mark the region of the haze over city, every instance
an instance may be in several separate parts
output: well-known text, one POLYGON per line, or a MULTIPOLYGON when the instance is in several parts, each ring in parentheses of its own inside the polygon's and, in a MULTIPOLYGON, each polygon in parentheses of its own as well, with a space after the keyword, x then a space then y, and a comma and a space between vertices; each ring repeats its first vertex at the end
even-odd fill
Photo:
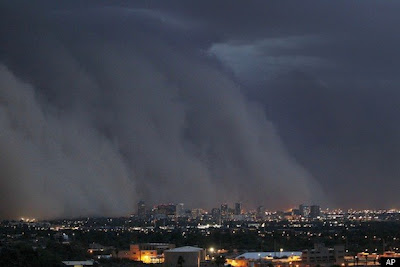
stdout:
POLYGON ((87 216, 124 216, 136 211, 140 199, 150 204, 183 202, 188 207, 210 209, 224 203, 241 203, 248 209, 263 206, 269 210, 285 210, 305 203, 337 208, 399 208, 400 125, 397 120, 400 114, 399 71, 400 54, 399 1, 304 1, 295 6, 281 1, 145 1, 141 2, 115 1, 2 1, 0 7, 0 219, 25 217, 56 218, 87 216))

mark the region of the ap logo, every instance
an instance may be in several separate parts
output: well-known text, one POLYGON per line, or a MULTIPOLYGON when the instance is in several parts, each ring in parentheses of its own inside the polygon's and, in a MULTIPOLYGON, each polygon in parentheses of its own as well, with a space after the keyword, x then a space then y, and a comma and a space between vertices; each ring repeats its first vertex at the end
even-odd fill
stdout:
POLYGON ((381 267, 388 267, 388 266, 392 267, 396 267, 400 266, 400 258, 388 257, 381 257, 380 259, 381 267))

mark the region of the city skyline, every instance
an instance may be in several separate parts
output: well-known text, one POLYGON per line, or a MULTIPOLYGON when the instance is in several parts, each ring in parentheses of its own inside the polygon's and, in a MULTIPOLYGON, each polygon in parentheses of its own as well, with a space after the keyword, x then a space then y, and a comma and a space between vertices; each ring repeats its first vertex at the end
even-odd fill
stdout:
MULTIPOLYGON (((206 252, 205 258, 190 266, 204 267, 218 265, 217 257, 224 256, 229 264, 235 267, 247 267, 258 262, 279 267, 312 267, 317 265, 332 266, 334 262, 342 266, 357 266, 365 264, 369 266, 379 266, 382 258, 400 258, 400 240, 398 233, 400 210, 390 211, 354 211, 344 214, 339 211, 321 212, 321 216, 313 217, 306 214, 295 216, 283 213, 250 218, 236 215, 225 217, 221 220, 213 215, 192 213, 189 217, 169 216, 160 217, 156 212, 144 217, 137 215, 114 218, 83 218, 46 220, 42 221, 26 218, 19 220, 10 220, 0 221, 0 229, 5 245, 1 251, 0 261, 7 266, 13 261, 34 261, 38 258, 54 264, 62 259, 69 260, 73 259, 88 262, 100 260, 100 266, 108 266, 112 264, 119 266, 133 266, 139 262, 150 264, 176 265, 177 259, 170 259, 168 253, 202 251, 206 252), (21 250, 16 240, 25 244, 25 251, 32 245, 32 250, 47 251, 48 254, 37 253, 32 257, 21 253, 16 258, 7 257, 7 253, 21 250), (70 249, 74 249, 74 254, 66 253, 70 249), (36 237, 29 240, 29 236, 36 237), (49 258, 49 253, 54 256, 49 258)), ((306 206, 300 204, 299 209, 307 210, 306 206)), ((161 205, 160 209, 165 209, 169 205, 161 205)), ((184 255, 186 262, 188 254, 184 255)))
MULTIPOLYGON (((113 2, 29 1, 4 1, 0 5, 0 34, 2 41, 0 54, 0 220, 27 217, 48 219, 87 216, 125 216, 135 210, 140 199, 147 203, 183 203, 187 208, 228 211, 219 204, 227 202, 236 215, 249 207, 283 211, 301 204, 360 209, 399 209, 400 127, 396 119, 400 116, 399 70, 400 20, 398 2, 307 1, 293 8, 284 1, 251 1, 239 3, 224 1, 113 2)), ((315 213, 311 207, 303 212, 315 213)))

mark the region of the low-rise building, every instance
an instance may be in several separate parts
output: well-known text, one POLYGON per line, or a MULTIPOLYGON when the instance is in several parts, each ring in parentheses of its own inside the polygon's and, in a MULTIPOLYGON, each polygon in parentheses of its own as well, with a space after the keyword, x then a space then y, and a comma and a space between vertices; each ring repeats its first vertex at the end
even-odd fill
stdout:
POLYGON ((348 266, 361 266, 359 265, 368 266, 380 266, 381 264, 380 262, 382 257, 385 258, 400 258, 400 254, 391 251, 387 251, 382 254, 375 253, 361 252, 351 256, 345 256, 345 265, 348 266))
POLYGON ((89 254, 91 254, 93 258, 98 259, 108 259, 116 256, 115 252, 115 248, 113 247, 104 246, 100 244, 96 243, 92 243, 91 245, 90 243, 88 250, 87 250, 89 254))
POLYGON ((227 263, 235 267, 256 267, 267 266, 271 264, 278 266, 299 266, 301 262, 301 258, 302 252, 298 251, 281 251, 277 252, 248 252, 235 257, 236 258, 227 258, 227 263))
POLYGON ((343 245, 337 245, 332 248, 325 247, 325 244, 315 244, 313 249, 307 249, 302 252, 302 264, 305 266, 317 266, 315 265, 323 266, 340 265, 344 263, 345 250, 343 245))
POLYGON ((385 251, 383 255, 380 256, 385 257, 391 257, 400 258, 400 253, 399 253, 392 251, 385 251))
POLYGON ((197 247, 186 246, 180 247, 164 251, 164 267, 174 267, 178 266, 191 267, 200 267, 200 263, 205 261, 205 257, 206 253, 205 249, 197 247))
POLYGON ((135 261, 140 261, 144 263, 161 263, 165 260, 163 254, 165 250, 171 249, 175 247, 175 245, 167 243, 142 243, 140 244, 131 244, 129 250, 123 250, 118 252, 117 257, 122 258, 129 259, 135 261))

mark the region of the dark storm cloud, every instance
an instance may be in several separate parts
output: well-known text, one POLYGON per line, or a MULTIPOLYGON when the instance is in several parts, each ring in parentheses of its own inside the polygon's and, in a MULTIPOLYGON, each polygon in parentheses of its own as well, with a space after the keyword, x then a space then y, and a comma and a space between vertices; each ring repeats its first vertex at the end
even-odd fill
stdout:
POLYGON ((1 161, 1 217, 29 215, 41 217, 122 214, 132 211, 138 198, 154 203, 162 201, 184 202, 192 206, 210 207, 224 201, 241 201, 250 206, 262 204, 271 208, 287 208, 302 202, 320 201, 322 193, 319 184, 286 151, 274 126, 265 115, 262 104, 249 100, 230 74, 221 68, 217 58, 211 58, 208 49, 212 43, 223 40, 208 30, 214 19, 189 18, 191 12, 147 5, 137 6, 98 4, 94 5, 69 2, 58 4, 51 2, 46 5, 3 4, 2 13, 1 84, 0 88, 2 156, 1 161))
POLYGON ((27 1, 3 3, 1 10, 1 38, 0 59, 2 63, 0 95, 2 133, 0 143, 2 147, 1 163, 1 216, 74 216, 86 214, 125 214, 133 209, 135 201, 142 198, 151 202, 178 201, 194 206, 211 206, 222 201, 241 201, 250 206, 261 204, 270 208, 283 208, 304 202, 323 202, 344 207, 390 207, 398 203, 400 145, 397 119, 400 114, 398 86, 400 37, 398 12, 400 5, 395 1, 302 1, 300 5, 287 1, 250 1, 244 2, 220 1, 148 1, 133 4, 125 1, 66 2, 43 1, 41 5, 27 1))
POLYGON ((239 78, 246 88, 246 95, 264 104, 266 115, 277 127, 279 133, 292 154, 321 182, 328 196, 335 200, 336 205, 344 207, 397 207, 399 199, 398 192, 400 171, 398 166, 400 155, 398 118, 400 114, 399 71, 400 54, 398 50, 400 43, 399 18, 396 14, 400 7, 398 3, 393 1, 384 3, 368 1, 358 2, 307 2, 303 5, 299 6, 294 9, 273 6, 264 15, 271 14, 274 19, 267 19, 252 31, 250 25, 258 19, 250 20, 248 26, 238 13, 238 31, 229 32, 226 38, 213 43, 208 51, 217 58, 239 78))

